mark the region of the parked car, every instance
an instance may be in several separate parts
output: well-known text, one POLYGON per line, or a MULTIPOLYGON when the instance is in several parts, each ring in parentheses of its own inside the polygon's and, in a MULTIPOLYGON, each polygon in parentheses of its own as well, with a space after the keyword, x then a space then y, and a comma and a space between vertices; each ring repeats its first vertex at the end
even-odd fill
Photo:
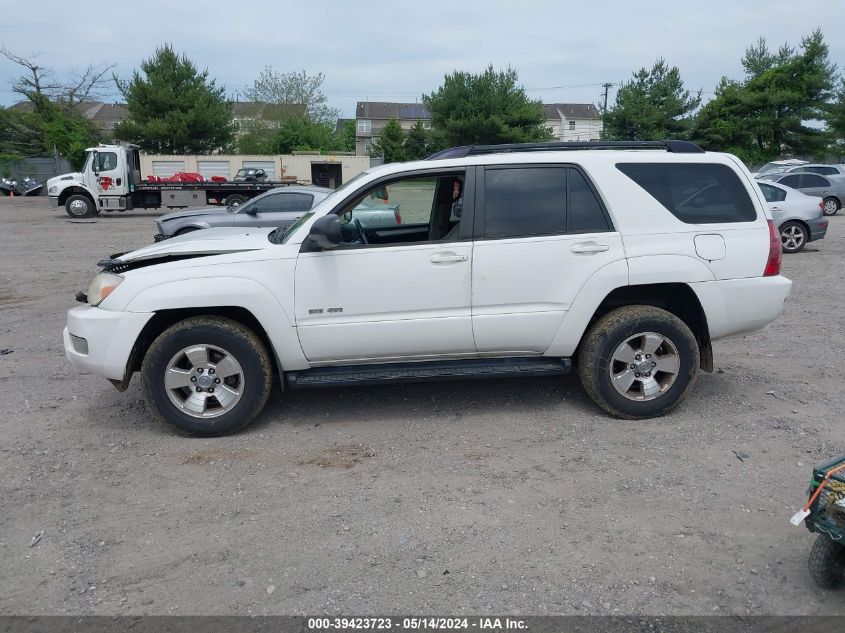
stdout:
POLYGON ((794 253, 803 249, 806 243, 825 238, 829 222, 823 215, 823 202, 821 198, 807 195, 799 191, 775 182, 758 181, 759 186, 767 202, 774 221, 780 233, 784 253, 794 253))
POLYGON ((119 390, 125 390, 133 373, 140 371, 145 399, 152 414, 194 435, 220 435, 243 427, 263 409, 275 378, 287 389, 443 379, 567 374, 575 365, 588 395, 607 413, 627 420, 662 416, 680 403, 693 386, 699 369, 713 371, 712 341, 764 328, 780 314, 793 283, 780 275, 781 242, 761 192, 742 163, 732 155, 706 152, 684 141, 618 143, 557 143, 453 148, 438 159, 380 165, 351 180, 286 229, 211 228, 101 260, 102 269, 68 315, 63 344, 72 366, 110 379, 119 390), (366 229, 352 218, 356 206, 381 189, 379 198, 402 206, 402 225, 366 229))
MULTIPOLYGON (((268 191, 241 205, 225 207, 215 206, 184 210, 163 215, 156 220, 157 232, 154 238, 156 242, 201 229, 217 227, 282 227, 292 224, 307 211, 321 202, 332 193, 331 189, 314 186, 287 186, 268 191)), ((352 219, 357 219, 363 227, 368 229, 387 226, 394 226, 402 222, 398 206, 367 199, 352 211, 352 219)))
POLYGON ((196 230, 214 227, 277 227, 293 223, 307 211, 327 197, 333 191, 326 188, 311 186, 286 186, 269 190, 242 204, 228 207, 216 206, 205 207, 169 213, 156 219, 157 233, 154 241, 159 241, 196 230))
POLYGON ((240 168, 232 180, 236 182, 266 182, 269 177, 265 170, 260 168, 240 168))
POLYGON ((809 161, 797 159, 783 159, 785 160, 773 161, 765 164, 756 172, 752 174, 755 178, 767 174, 782 173, 782 171, 791 167, 809 164, 809 161))
POLYGON ((835 215, 842 206, 842 202, 845 198, 845 177, 833 176, 823 176, 812 173, 791 173, 787 174, 774 174, 759 176, 757 180, 776 182, 793 189, 797 189, 810 196, 817 196, 823 198, 823 213, 827 216, 835 215))

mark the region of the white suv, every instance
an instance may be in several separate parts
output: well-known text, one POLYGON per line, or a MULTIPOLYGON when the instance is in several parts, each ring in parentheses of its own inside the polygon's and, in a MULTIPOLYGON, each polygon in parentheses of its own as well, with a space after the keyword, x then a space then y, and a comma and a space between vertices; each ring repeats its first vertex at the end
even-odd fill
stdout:
POLYGON ((738 159, 679 141, 615 143, 562 143, 452 148, 428 160, 373 168, 347 183, 287 229, 207 229, 104 260, 80 306, 69 311, 63 342, 72 365, 108 378, 122 391, 139 369, 148 407, 160 417, 193 434, 215 435, 240 429, 263 409, 275 377, 283 389, 432 379, 564 374, 575 364, 586 391, 604 411, 625 419, 663 415, 679 403, 694 383, 698 369, 713 370, 711 340, 747 333, 765 326, 780 314, 792 283, 780 275, 780 240, 758 186, 738 159), (351 211, 366 199, 401 207, 402 224, 364 230, 351 211))

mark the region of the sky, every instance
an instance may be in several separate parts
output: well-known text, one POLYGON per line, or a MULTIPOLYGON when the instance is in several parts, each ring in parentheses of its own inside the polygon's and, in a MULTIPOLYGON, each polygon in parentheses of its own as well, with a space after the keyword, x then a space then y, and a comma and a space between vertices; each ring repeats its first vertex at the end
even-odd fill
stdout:
MULTIPOLYGON (((679 68, 688 90, 703 90, 706 101, 722 76, 742 78, 741 59, 747 46, 763 35, 773 49, 786 42, 794 45, 818 26, 823 29, 833 63, 845 67, 845 39, 836 27, 845 23, 845 2, 825 0, 655 0, 582 2, 513 0, 344 1, 340 0, 221 2, 206 0, 200 3, 151 0, 113 4, 83 0, 41 0, 38 11, 17 11, 0 32, 0 45, 22 56, 38 54, 37 60, 61 78, 92 63, 115 63, 117 76, 125 78, 162 43, 169 42, 226 87, 232 99, 249 86, 266 64, 281 72, 305 70, 309 74, 323 73, 328 104, 341 109, 342 116, 353 118, 357 101, 418 101, 441 86, 444 75, 455 70, 479 72, 491 63, 495 68, 514 67, 530 97, 549 103, 600 103, 603 82, 618 84, 640 67, 649 66, 660 56, 679 68)), ((0 106, 19 100, 9 87, 21 70, 6 59, 0 59, 0 106)), ((121 99, 115 89, 109 100, 121 99)))

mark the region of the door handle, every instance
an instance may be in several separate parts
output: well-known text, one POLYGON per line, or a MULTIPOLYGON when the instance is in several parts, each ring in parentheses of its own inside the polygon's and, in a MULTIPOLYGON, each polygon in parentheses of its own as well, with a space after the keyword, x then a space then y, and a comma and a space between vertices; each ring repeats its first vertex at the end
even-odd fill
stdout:
POLYGON ((434 254, 429 258, 431 262, 436 264, 443 263, 449 263, 464 262, 468 260, 468 256, 463 255, 451 254, 434 254))
POLYGON ((575 244, 571 249, 571 253, 582 254, 595 254, 601 252, 605 252, 609 250, 609 246, 604 244, 600 244, 593 242, 588 242, 584 243, 575 244))
POLYGON ((772 206, 770 209, 773 211, 779 211, 782 209, 778 206, 772 206))

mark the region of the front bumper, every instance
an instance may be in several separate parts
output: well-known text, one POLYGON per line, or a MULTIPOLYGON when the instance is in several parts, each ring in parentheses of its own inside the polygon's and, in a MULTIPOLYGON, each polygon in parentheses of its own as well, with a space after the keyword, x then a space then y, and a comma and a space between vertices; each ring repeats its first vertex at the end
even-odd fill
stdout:
POLYGON ((161 233, 158 233, 154 235, 154 242, 160 242, 168 238, 169 237, 161 233))
POLYGON ((827 233, 829 222, 828 218, 823 216, 806 221, 809 228, 809 236, 808 241, 813 241, 823 239, 827 233))
POLYGON ((145 325, 152 318, 153 313, 122 312, 105 310, 94 306, 87 305, 74 308, 68 311, 67 326, 63 332, 64 345, 67 358, 74 368, 113 380, 123 381, 127 366, 133 347, 145 325))
POLYGON ((689 284, 697 296, 706 315, 712 340, 742 335, 761 329, 773 321, 782 313, 784 304, 791 292, 792 281, 780 275, 777 276, 722 280, 692 283, 689 284))
POLYGON ((48 196, 50 203, 51 206, 55 207, 59 207, 59 197, 57 196, 52 195, 48 196))

